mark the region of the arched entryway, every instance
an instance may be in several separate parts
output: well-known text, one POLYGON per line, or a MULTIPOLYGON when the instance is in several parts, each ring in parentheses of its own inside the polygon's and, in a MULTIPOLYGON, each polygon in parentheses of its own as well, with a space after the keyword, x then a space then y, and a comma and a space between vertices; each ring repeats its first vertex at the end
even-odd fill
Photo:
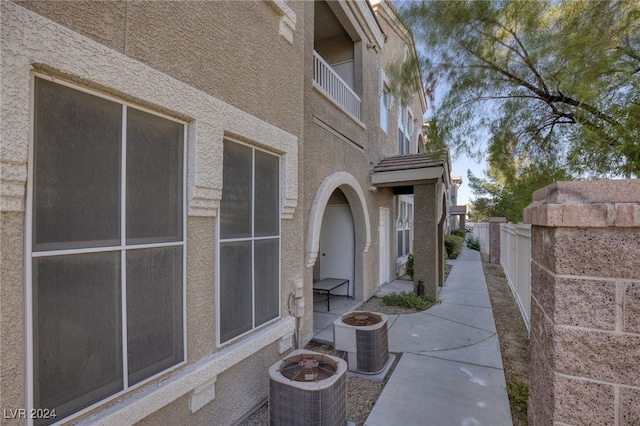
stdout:
POLYGON ((355 271, 355 229, 350 206, 346 197, 340 189, 336 189, 332 194, 325 209, 322 222, 318 257, 314 266, 313 278, 315 282, 327 279, 340 279, 349 281, 347 285, 342 285, 331 292, 336 295, 354 297, 355 271))
POLYGON ((353 294, 356 300, 362 300, 364 294, 363 285, 363 254, 368 252, 371 242, 370 220, 364 194, 357 180, 350 174, 346 172, 335 172, 325 178, 319 188, 314 199, 311 209, 308 228, 306 248, 306 267, 313 267, 317 260, 319 252, 322 226, 325 210, 334 191, 338 189, 343 193, 348 203, 353 220, 354 228, 354 273, 353 294))
MULTIPOLYGON (((353 309, 363 300, 364 294, 363 266, 365 253, 370 249, 371 237, 369 216, 363 191, 355 178, 347 172, 335 172, 324 179, 317 192, 310 212, 306 248, 306 266, 313 269, 314 285, 325 278, 334 278, 348 280, 348 284, 330 291, 337 296, 330 299, 330 309, 324 302, 314 303, 313 315, 314 329, 314 339, 322 341, 332 341, 332 322, 349 309, 353 309), (320 330, 324 333, 319 335, 320 330)), ((317 291, 314 299, 318 300, 317 291)))

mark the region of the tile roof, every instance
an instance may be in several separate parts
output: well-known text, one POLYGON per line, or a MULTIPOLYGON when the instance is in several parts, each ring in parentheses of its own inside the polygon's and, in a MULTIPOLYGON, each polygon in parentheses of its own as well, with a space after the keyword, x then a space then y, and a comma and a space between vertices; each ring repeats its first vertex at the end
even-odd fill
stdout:
POLYGON ((450 207, 450 214, 466 214, 467 210, 467 206, 465 205, 456 205, 450 207))
POLYGON ((446 160, 442 154, 434 154, 414 153, 416 154, 411 154, 392 156, 381 159, 372 169, 374 173, 394 171, 419 169, 443 166, 446 160))

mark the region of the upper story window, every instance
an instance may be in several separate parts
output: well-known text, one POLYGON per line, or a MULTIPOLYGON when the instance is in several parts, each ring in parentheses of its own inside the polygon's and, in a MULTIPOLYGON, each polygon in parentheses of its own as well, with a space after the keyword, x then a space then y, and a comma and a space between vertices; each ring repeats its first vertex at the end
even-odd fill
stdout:
POLYGON ((383 89, 382 94, 380 97, 380 127, 386 134, 388 131, 388 113, 390 102, 390 95, 388 87, 384 86, 383 89))
POLYGON ((219 220, 219 276, 218 305, 219 343, 227 342, 279 316, 280 310, 280 163, 279 157, 243 144, 225 140, 223 158, 223 187, 219 220))
POLYGON ((360 121, 360 105, 361 101, 356 86, 357 74, 355 58, 355 45, 354 41, 342 25, 327 2, 322 0, 314 2, 314 83, 329 97, 341 107, 360 121))
POLYGON ((413 130, 413 115, 409 109, 401 106, 399 110, 398 119, 398 153, 402 155, 411 153, 411 145, 410 141, 413 130))
POLYGON ((183 362, 185 358, 183 298, 184 294, 185 165, 184 160, 185 124, 122 103, 41 78, 35 78, 32 178, 30 185, 29 227, 32 238, 27 243, 30 266, 27 281, 32 294, 33 406, 56 410, 57 420, 111 396, 183 362))

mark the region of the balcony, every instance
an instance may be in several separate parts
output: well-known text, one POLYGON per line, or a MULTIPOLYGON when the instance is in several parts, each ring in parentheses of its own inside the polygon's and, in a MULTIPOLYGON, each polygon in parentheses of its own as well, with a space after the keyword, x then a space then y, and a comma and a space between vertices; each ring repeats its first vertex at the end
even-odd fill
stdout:
POLYGON ((330 98, 360 122, 360 107, 361 101, 359 97, 349 86, 343 79, 315 50, 314 53, 314 74, 313 78, 318 87, 324 92, 326 96, 330 98))

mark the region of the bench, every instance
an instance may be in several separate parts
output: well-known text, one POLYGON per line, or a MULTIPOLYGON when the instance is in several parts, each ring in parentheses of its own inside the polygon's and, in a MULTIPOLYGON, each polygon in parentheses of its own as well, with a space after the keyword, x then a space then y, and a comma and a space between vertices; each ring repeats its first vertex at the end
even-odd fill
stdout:
MULTIPOLYGON (((349 279, 328 278, 324 279, 313 283, 313 288, 314 292, 322 293, 327 295, 326 303, 327 305, 327 311, 330 311, 330 301, 331 297, 337 295, 330 293, 334 290, 346 284, 347 284, 347 294, 349 291, 349 279)), ((346 297, 349 297, 348 293, 346 297)))

